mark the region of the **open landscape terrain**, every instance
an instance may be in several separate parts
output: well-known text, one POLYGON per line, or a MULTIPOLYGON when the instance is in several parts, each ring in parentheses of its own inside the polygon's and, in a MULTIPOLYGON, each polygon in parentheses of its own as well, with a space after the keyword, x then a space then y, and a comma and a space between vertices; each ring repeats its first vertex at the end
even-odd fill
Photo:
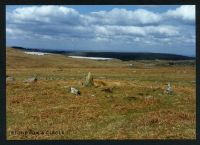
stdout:
POLYGON ((15 79, 6 83, 6 113, 7 139, 12 140, 18 139, 22 140, 39 139, 55 140, 64 139, 196 139, 196 69, 195 60, 180 60, 176 61, 164 60, 135 60, 123 61, 118 59, 104 60, 102 61, 77 58, 71 58, 61 54, 49 54, 41 56, 26 54, 21 50, 10 48, 6 48, 6 74, 15 79), (86 87, 82 85, 89 71, 93 76, 94 82, 94 86, 86 87), (81 95, 75 95, 69 92, 70 86, 79 89, 81 95), (34 76, 38 78, 37 82, 27 83, 23 81, 34 76), (171 83, 172 93, 164 93, 169 82, 171 83), (36 133, 43 131, 61 131, 64 133, 36 133), (32 132, 32 134, 27 134, 23 132, 32 132), (16 130, 19 133, 11 133, 16 130))

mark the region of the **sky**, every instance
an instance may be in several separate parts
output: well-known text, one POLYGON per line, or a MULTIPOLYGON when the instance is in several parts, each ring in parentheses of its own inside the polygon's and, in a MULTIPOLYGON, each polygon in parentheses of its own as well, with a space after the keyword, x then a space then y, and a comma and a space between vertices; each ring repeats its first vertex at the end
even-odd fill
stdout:
POLYGON ((195 25, 195 5, 6 5, 6 46, 18 46, 32 48, 37 48, 57 50, 103 51, 116 52, 145 52, 168 53, 185 55, 190 56, 195 56, 196 49, 195 44, 196 44, 195 25))

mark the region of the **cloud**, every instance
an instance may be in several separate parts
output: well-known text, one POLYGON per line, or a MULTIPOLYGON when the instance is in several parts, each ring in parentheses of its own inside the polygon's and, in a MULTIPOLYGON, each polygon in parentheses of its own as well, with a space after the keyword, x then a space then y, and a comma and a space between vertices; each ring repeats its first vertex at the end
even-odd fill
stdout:
POLYGON ((89 45, 96 48, 101 46, 103 47, 107 46, 124 47, 125 43, 128 45, 136 45, 141 47, 145 47, 157 45, 161 46, 167 44, 174 44, 179 42, 182 43, 194 43, 194 27, 190 25, 184 25, 181 23, 190 24, 195 21, 194 6, 186 6, 184 5, 172 10, 160 13, 153 12, 143 9, 128 10, 124 9, 115 8, 109 11, 99 11, 83 14, 72 8, 61 6, 29 6, 15 9, 10 12, 6 12, 6 35, 7 39, 14 39, 23 38, 29 41, 35 39, 46 42, 49 39, 49 43, 58 41, 59 43, 62 41, 68 45, 67 42, 73 43, 77 47, 82 47, 84 42, 84 46, 89 48, 89 45), (189 40, 188 37, 192 37, 189 40))
POLYGON ((97 37, 104 37, 106 38, 118 35, 122 35, 123 36, 127 35, 134 36, 141 36, 151 35, 163 37, 176 35, 180 32, 173 26, 160 26, 152 25, 161 21, 161 17, 157 14, 148 11, 143 9, 138 9, 134 11, 128 11, 125 9, 120 9, 116 8, 110 11, 106 11, 92 12, 87 15, 83 15, 74 9, 61 6, 31 6, 33 7, 17 8, 13 12, 8 14, 8 26, 9 30, 15 29, 31 33, 37 33, 40 35, 47 35, 54 36, 58 35, 70 37, 88 38, 97 37), (11 23, 9 26, 9 22, 11 23))
POLYGON ((8 13, 7 16, 7 20, 16 23, 40 23, 65 23, 73 25, 76 24, 80 23, 79 18, 80 20, 80 16, 79 12, 71 8, 69 8, 62 6, 52 6, 48 5, 50 6, 35 6, 19 8, 15 9, 12 13, 8 13))
POLYGON ((194 24, 195 22, 195 5, 183 5, 179 7, 174 10, 169 10, 166 12, 166 16, 172 18, 176 19, 181 20, 187 23, 194 24))
POLYGON ((177 27, 173 26, 166 25, 154 26, 146 26, 142 27, 136 26, 113 26, 108 25, 104 26, 97 26, 95 27, 95 31, 96 35, 104 37, 109 37, 107 36, 113 37, 120 36, 125 37, 123 36, 140 37, 146 37, 153 36, 158 38, 169 37, 174 37, 180 35, 179 29, 177 27))
POLYGON ((154 27, 156 26, 150 26, 145 28, 145 29, 148 33, 148 35, 153 35, 155 37, 159 38, 168 37, 172 37, 179 36, 180 34, 179 29, 175 26, 165 25, 162 25, 158 26, 154 27))
POLYGON ((110 11, 105 11, 93 12, 88 16, 90 19, 92 23, 107 25, 142 25, 157 24, 159 23, 161 19, 160 15, 146 10, 144 9, 138 9, 134 11, 123 9, 115 8, 110 11))

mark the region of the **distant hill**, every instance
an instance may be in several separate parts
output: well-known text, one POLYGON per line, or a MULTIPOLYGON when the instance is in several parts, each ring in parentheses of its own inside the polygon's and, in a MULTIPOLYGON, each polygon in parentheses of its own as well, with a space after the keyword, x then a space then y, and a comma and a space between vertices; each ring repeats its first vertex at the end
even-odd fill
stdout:
POLYGON ((124 61, 135 60, 194 60, 195 58, 196 57, 192 57, 180 55, 163 53, 158 53, 140 52, 99 52, 75 51, 66 51, 52 50, 48 50, 33 48, 26 48, 15 46, 11 47, 17 49, 18 49, 26 51, 43 52, 59 54, 74 56, 78 56, 93 57, 99 57, 114 58, 119 59, 124 61))

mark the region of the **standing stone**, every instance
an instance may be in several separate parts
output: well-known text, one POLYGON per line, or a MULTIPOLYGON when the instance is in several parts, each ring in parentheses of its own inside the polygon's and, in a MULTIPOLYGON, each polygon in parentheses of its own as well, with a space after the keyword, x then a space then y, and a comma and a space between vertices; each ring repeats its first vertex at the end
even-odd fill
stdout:
POLYGON ((28 79, 23 82, 29 83, 36 82, 37 82, 38 78, 37 80, 37 76, 29 78, 28 79))
POLYGON ((86 79, 84 85, 84 86, 89 87, 94 85, 92 73, 91 75, 90 71, 86 77, 86 79))
POLYGON ((167 86, 165 91, 167 94, 171 94, 173 91, 172 87, 171 86, 170 81, 167 86))

